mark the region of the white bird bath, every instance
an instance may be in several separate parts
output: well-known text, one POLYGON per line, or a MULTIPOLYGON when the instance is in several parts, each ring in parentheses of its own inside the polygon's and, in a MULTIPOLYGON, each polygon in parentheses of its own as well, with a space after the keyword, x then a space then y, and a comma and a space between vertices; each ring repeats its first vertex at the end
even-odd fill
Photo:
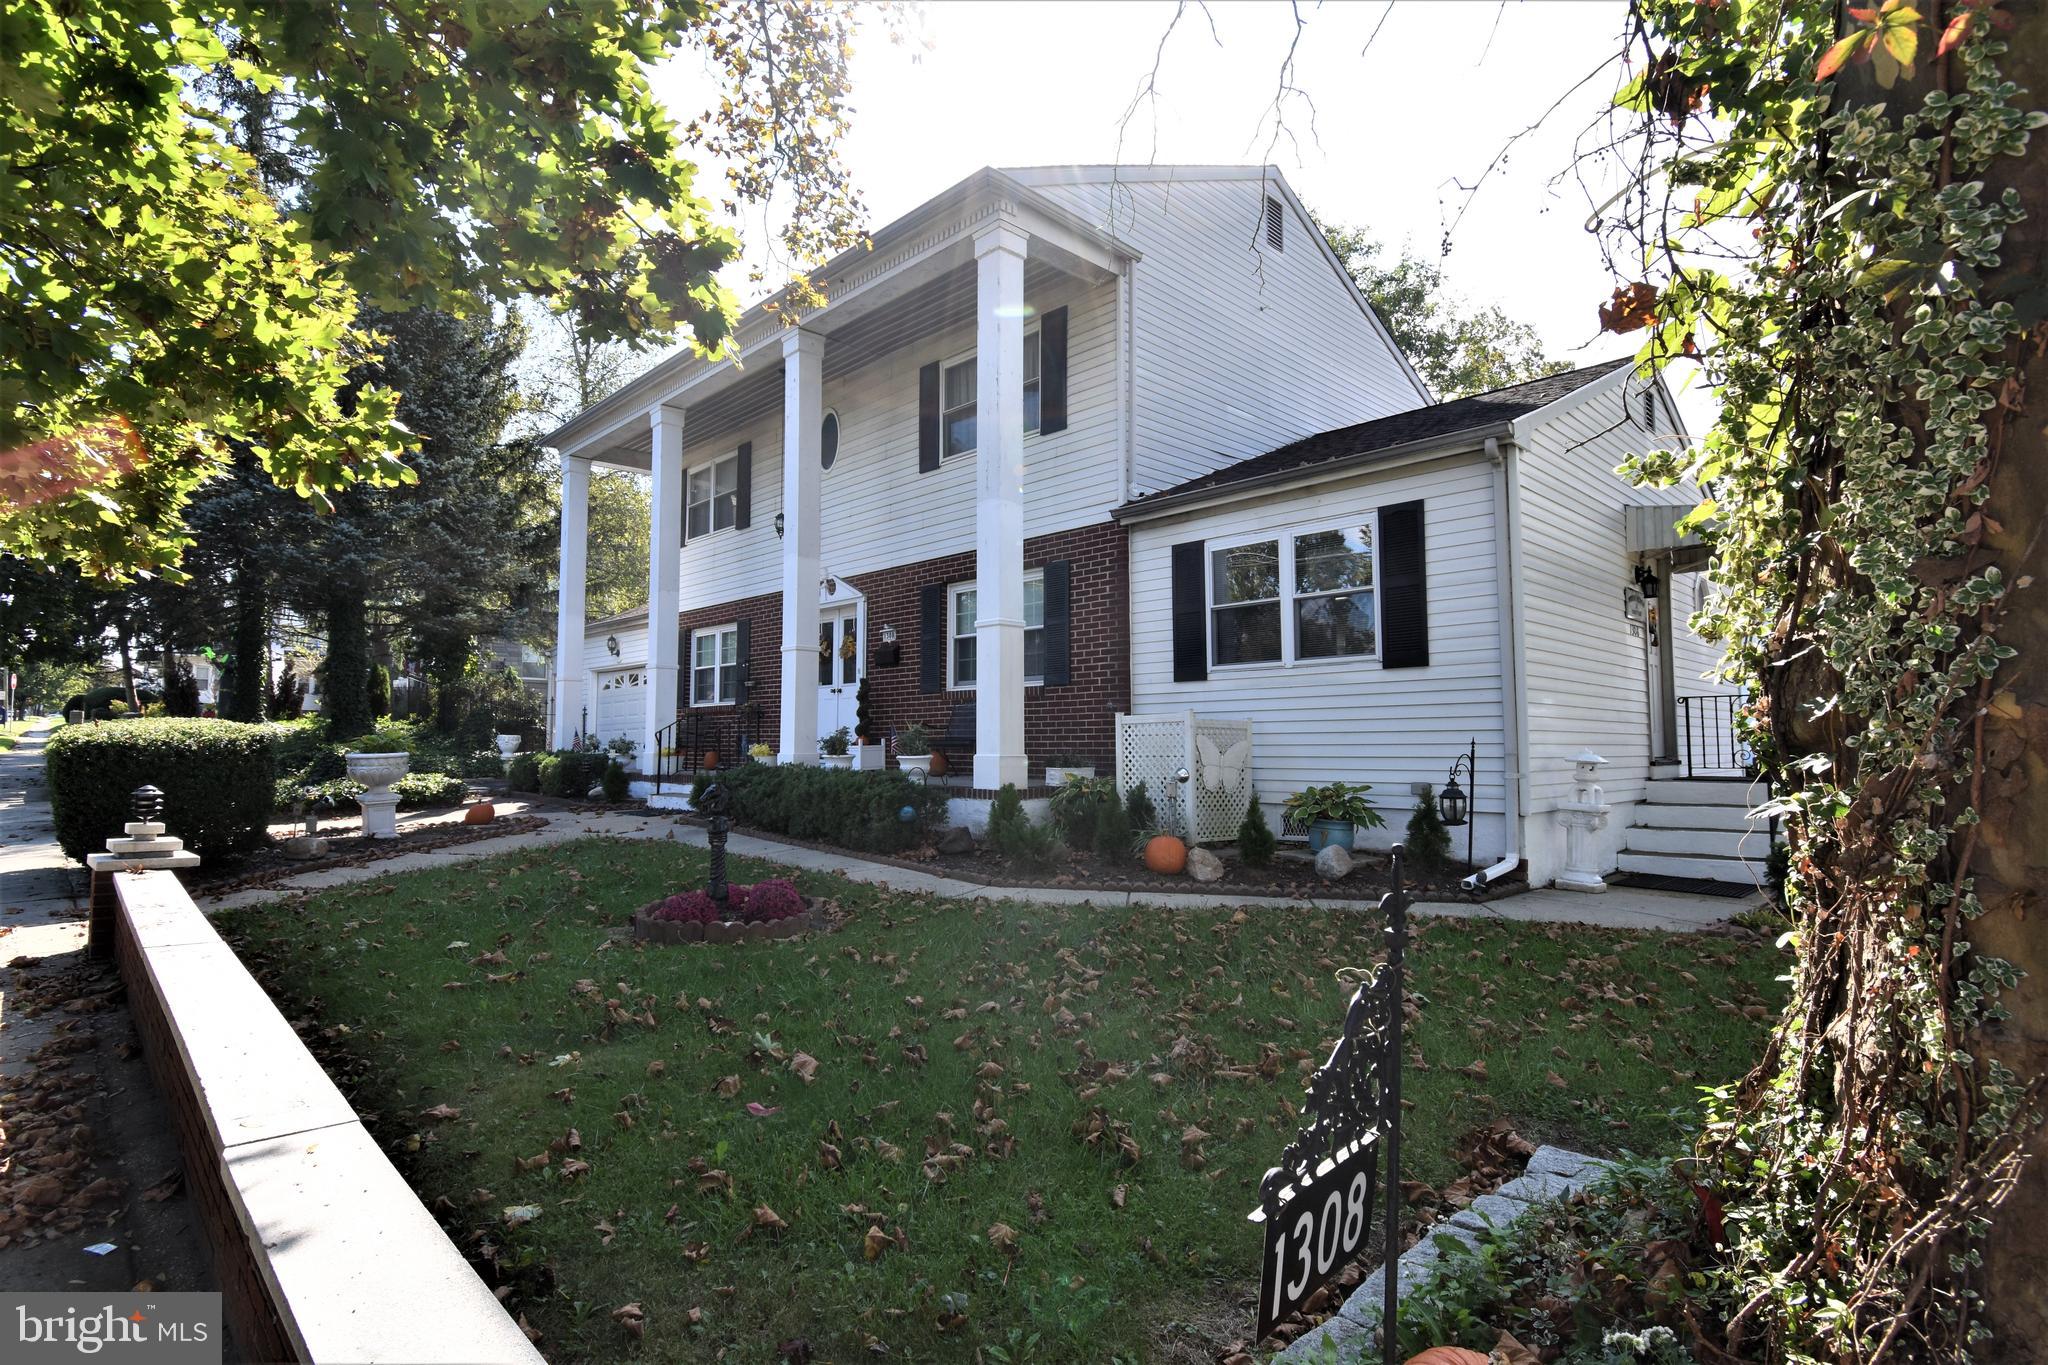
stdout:
POLYGON ((349 752, 345 756, 349 777, 367 789, 356 798, 362 811, 364 835, 371 839, 395 838, 397 834, 395 816, 398 796, 390 790, 391 785, 409 770, 409 753, 373 753, 349 752))
POLYGON ((509 760, 520 750, 520 736, 516 734, 500 734, 495 737, 496 745, 502 757, 509 760))

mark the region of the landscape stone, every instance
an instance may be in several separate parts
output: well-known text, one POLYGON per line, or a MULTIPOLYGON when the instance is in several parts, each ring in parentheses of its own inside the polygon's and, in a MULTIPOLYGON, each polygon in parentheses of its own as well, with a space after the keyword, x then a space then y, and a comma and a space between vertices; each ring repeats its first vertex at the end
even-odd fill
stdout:
POLYGON ((1186 868, 1189 877, 1198 882, 1216 882, 1225 874, 1222 860, 1212 851, 1198 846, 1188 850, 1186 868))
POLYGON ((1332 882, 1339 881, 1351 872, 1353 865, 1351 854, 1341 846, 1333 844, 1325 847, 1316 854, 1314 866, 1317 874, 1325 880, 1332 882))
POLYGON ((289 838, 284 842, 282 851, 286 857, 301 860, 317 858, 325 855, 328 849, 328 842, 324 837, 309 835, 300 835, 289 838))
POLYGON ((937 851, 941 854, 954 855, 971 853, 974 848, 974 839, 970 830, 964 826, 953 826, 945 831, 939 838, 936 844, 937 851))
POLYGON ((1546 1145, 1539 1148, 1531 1158, 1525 1173, 1530 1176, 1555 1175, 1570 1181, 1581 1181, 1606 1169, 1610 1163, 1588 1156, 1553 1146, 1546 1145))

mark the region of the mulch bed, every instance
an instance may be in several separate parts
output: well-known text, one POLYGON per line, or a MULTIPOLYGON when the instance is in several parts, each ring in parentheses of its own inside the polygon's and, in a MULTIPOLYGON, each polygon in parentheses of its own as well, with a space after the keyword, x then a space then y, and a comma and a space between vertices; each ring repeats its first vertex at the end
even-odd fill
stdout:
MULTIPOLYGON (((1326 883, 1306 860, 1279 856, 1265 869, 1248 868, 1231 856, 1223 856, 1224 876, 1216 882, 1201 883, 1185 875, 1156 874, 1135 861, 1110 861, 1092 853, 1062 852, 1063 866, 1048 871, 1020 868, 982 849, 967 854, 942 854, 928 847, 903 855, 878 854, 736 825, 735 829, 749 836, 988 886, 1114 892, 1173 892, 1303 899, 1345 899, 1374 904, 1388 889, 1387 856, 1368 852, 1356 854, 1353 871, 1339 883, 1326 883)), ((1458 883, 1473 869, 1454 863, 1440 872, 1411 874, 1406 881, 1411 895, 1421 899, 1483 903, 1528 891, 1526 880, 1499 881, 1477 895, 1463 891, 1458 883)), ((693 814, 671 813, 678 822, 703 826, 705 820, 693 814)))
POLYGON ((484 824, 443 824, 418 828, 392 839, 369 840, 358 832, 322 834, 329 840, 329 853, 317 858, 299 859, 286 856, 279 839, 234 861, 202 865, 180 874, 187 886, 213 896, 271 885, 310 872, 340 867, 362 866, 411 853, 430 851, 476 841, 544 829, 548 821, 536 816, 502 816, 484 824))

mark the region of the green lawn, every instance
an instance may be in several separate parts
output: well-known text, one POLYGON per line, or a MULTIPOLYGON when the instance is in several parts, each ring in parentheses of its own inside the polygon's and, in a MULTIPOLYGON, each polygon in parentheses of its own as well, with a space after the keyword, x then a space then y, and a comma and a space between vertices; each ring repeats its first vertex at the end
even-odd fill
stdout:
MULTIPOLYGON (((838 934, 786 943, 641 949, 615 935, 636 905, 702 879, 704 854, 672 843, 591 841, 336 889, 297 907, 243 911, 225 926, 344 1076, 343 1085, 465 1247, 496 1255, 520 1287, 510 1305, 539 1329, 552 1359, 777 1360, 777 1342, 805 1337, 821 1359, 1094 1359, 1202 1360, 1249 1327, 1259 1234, 1245 1219, 1259 1178, 1291 1133, 1305 1071, 1326 1054, 1348 997, 1335 970, 1372 961, 1380 943, 1377 916, 1312 911, 1168 912, 955 904, 805 875, 807 893, 836 897, 851 919, 838 934), (641 1304, 645 1335, 637 1346, 612 1311, 641 1304), (539 1216, 509 1228, 505 1210, 526 1204, 539 1216)), ((1531 1137, 1595 1150, 1654 1149, 1673 1140, 1694 1089, 1741 1073, 1780 994, 1776 953, 1719 939, 1421 919, 1411 957, 1420 1061, 1406 1076, 1408 1174, 1436 1185, 1456 1176, 1455 1138, 1501 1114, 1531 1137)), ((737 859, 737 880, 771 875, 767 866, 737 859)))
POLYGON ((11 750, 28 731, 40 725, 54 723, 42 718, 11 719, 4 726, 0 726, 0 752, 11 750))

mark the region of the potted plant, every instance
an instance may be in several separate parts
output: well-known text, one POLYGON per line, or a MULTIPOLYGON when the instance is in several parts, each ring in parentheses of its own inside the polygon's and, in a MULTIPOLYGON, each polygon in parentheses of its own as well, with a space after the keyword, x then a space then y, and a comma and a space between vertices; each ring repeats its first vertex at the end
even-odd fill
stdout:
POLYGON ((751 761, 769 766, 774 766, 778 760, 774 747, 766 743, 755 743, 748 748, 748 756, 751 761))
POLYGON ((904 773, 915 773, 922 777, 930 773, 932 752, 929 732, 923 724, 914 722, 903 727, 895 736, 896 764, 904 773))
POLYGON ((1097 770, 1086 756, 1072 753, 1059 753, 1046 760, 1045 781, 1048 786, 1059 787, 1071 778, 1094 778, 1097 770))
POLYGON ((1384 820, 1365 798, 1370 785, 1334 782, 1319 786, 1311 786, 1289 797, 1285 804, 1288 815, 1296 823, 1307 827, 1309 851, 1320 852, 1324 847, 1335 845, 1352 850, 1356 828, 1378 828, 1384 826, 1384 820))
POLYGON ((842 726, 819 741, 822 765, 828 768, 850 769, 852 765, 851 744, 851 734, 848 727, 842 726))

